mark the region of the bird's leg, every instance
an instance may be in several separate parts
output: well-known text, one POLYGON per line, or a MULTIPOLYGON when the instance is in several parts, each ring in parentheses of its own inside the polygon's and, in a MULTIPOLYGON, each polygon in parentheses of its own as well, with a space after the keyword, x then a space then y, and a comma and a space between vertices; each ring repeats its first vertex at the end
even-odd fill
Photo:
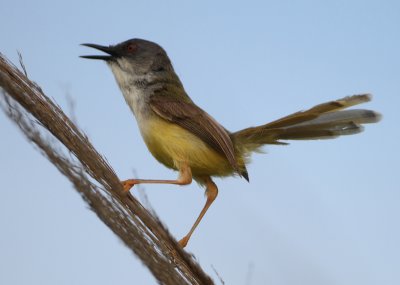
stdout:
POLYGON ((194 224, 187 235, 180 240, 179 243, 182 247, 185 247, 194 231, 200 222, 210 206, 216 198, 218 194, 218 189, 216 185, 211 179, 212 178, 208 177, 205 182, 206 182, 206 190, 205 195, 206 193, 207 199, 205 205, 199 215, 194 224))
POLYGON ((141 179, 129 179, 121 182, 123 186, 124 191, 128 191, 136 184, 148 183, 161 184, 170 184, 183 185, 187 185, 191 183, 192 181, 192 175, 190 167, 186 164, 182 164, 179 170, 179 174, 178 179, 174 180, 163 180, 141 179))

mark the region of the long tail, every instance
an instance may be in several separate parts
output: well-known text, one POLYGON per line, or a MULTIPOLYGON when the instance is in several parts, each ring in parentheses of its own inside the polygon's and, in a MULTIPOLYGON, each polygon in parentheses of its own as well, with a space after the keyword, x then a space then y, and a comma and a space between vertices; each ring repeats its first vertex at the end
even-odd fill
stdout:
POLYGON ((305 111, 298 112, 261 126, 247 128, 234 133, 232 135, 233 140, 241 153, 246 154, 256 150, 264 144, 287 144, 283 140, 303 140, 326 139, 335 138, 342 135, 349 135, 358 133, 363 130, 362 124, 378 122, 382 116, 378 113, 370 110, 360 109, 342 110, 344 109, 359 104, 367 102, 371 100, 371 95, 367 94, 350 96, 337 100, 317 105, 305 111))

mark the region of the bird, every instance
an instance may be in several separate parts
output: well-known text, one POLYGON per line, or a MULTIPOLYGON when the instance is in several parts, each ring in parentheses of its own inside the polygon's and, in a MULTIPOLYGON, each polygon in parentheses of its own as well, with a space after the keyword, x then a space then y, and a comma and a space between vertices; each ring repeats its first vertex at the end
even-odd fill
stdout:
POLYGON ((231 133, 205 111, 195 104, 186 92, 165 50, 156 42, 135 38, 113 45, 106 46, 88 43, 81 45, 104 52, 100 55, 81 55, 82 58, 104 61, 110 68, 127 104, 135 116, 142 137, 150 153, 163 165, 178 172, 178 176, 175 180, 152 179, 128 179, 121 182, 124 190, 128 192, 134 185, 143 183, 188 185, 194 180, 205 189, 206 202, 190 230, 179 242, 182 248, 186 246, 193 233, 207 211, 218 195, 218 189, 213 179, 219 177, 238 176, 249 181, 249 176, 246 167, 250 162, 251 154, 260 150, 263 145, 287 145, 289 140, 308 140, 329 139, 344 135, 350 135, 362 132, 363 124, 379 122, 381 116, 378 112, 364 109, 345 109, 371 100, 371 94, 358 94, 320 104, 308 109, 294 113, 266 124, 247 128, 231 133))

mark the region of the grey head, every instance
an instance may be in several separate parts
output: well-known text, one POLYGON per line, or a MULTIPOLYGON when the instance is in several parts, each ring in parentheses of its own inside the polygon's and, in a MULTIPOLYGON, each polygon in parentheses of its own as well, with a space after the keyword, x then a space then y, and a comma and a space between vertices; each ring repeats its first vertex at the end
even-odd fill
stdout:
POLYGON ((163 48, 157 44, 153 42, 141 39, 131 39, 115 45, 105 46, 94 44, 81 44, 101 51, 106 55, 85 55, 80 57, 84 58, 105 61, 111 69, 128 105, 134 113, 138 120, 142 117, 148 107, 147 101, 155 94, 171 95, 185 97, 187 102, 190 100, 186 94, 182 85, 172 66, 171 62, 163 48))
POLYGON ((81 45, 96 49, 104 52, 108 55, 88 55, 80 56, 83 58, 101 60, 105 61, 111 68, 114 74, 119 73, 126 73, 126 75, 134 76, 147 75, 169 72, 173 71, 173 68, 169 58, 163 48, 157 44, 153 42, 141 39, 131 39, 118 44, 106 46, 86 43, 81 45))

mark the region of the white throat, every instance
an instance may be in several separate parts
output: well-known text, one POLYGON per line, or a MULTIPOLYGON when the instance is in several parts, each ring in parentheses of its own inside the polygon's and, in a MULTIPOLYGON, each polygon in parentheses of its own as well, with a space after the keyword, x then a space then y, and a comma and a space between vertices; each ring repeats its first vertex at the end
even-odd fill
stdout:
POLYGON ((147 113, 146 110, 148 107, 146 103, 146 93, 144 89, 137 84, 137 82, 145 81, 150 82, 154 77, 150 74, 137 74, 133 72, 127 72, 120 66, 121 62, 117 63, 112 63, 112 61, 109 65, 113 73, 119 87, 124 97, 126 102, 134 114, 139 124, 141 123, 143 116, 147 113))

